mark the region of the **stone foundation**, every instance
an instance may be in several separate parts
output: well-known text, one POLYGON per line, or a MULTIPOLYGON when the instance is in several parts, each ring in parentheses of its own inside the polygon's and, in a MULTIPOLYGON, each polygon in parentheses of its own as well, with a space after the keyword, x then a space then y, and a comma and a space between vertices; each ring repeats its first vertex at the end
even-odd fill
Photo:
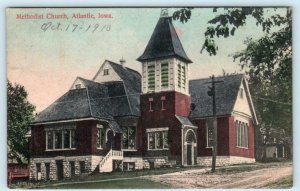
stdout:
POLYGON ((82 176, 87 175, 93 172, 103 157, 101 156, 75 156, 69 157, 57 156, 59 157, 47 158, 34 158, 30 160, 30 165, 29 176, 30 180, 39 180, 37 175, 40 174, 41 180, 46 180, 46 169, 45 164, 48 163, 50 164, 49 180, 57 180, 57 168, 56 161, 58 160, 62 160, 63 162, 63 178, 71 178, 71 167, 70 162, 74 162, 75 170, 74 168, 75 174, 75 176, 82 176), (80 162, 84 162, 84 173, 81 173, 80 162), (41 170, 38 174, 37 170, 37 164, 40 164, 41 168, 41 170))
MULTIPOLYGON (((217 156, 216 159, 216 166, 224 166, 236 164, 250 163, 254 163, 255 161, 255 159, 253 158, 239 157, 235 156, 217 156)), ((210 156, 208 157, 197 157, 197 164, 201 166, 211 166, 212 162, 212 157, 210 156)))

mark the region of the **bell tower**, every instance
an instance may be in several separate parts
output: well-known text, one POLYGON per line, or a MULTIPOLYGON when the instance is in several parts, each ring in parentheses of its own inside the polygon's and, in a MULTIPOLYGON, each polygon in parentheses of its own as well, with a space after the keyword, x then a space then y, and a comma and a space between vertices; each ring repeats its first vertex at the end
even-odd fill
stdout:
MULTIPOLYGON (((174 115, 188 116, 190 108, 190 101, 188 81, 189 64, 193 62, 188 58, 172 23, 172 18, 168 16, 167 9, 162 9, 161 14, 153 33, 143 53, 137 60, 142 63, 142 91, 141 100, 144 100, 148 98, 148 110, 155 112, 154 106, 161 105, 159 110, 166 110, 165 106, 169 106, 174 115), (158 97, 158 100, 154 100, 154 97, 158 97), (159 104, 156 102, 164 102, 159 104), (152 107, 149 108, 149 103, 152 107)), ((142 103, 141 105, 141 111, 147 110, 142 103)))
POLYGON ((142 55, 137 60, 142 63, 142 93, 140 96, 140 105, 141 117, 139 123, 139 152, 155 166, 160 164, 155 161, 166 161, 164 160, 174 161, 178 164, 187 165, 189 161, 193 161, 189 164, 195 164, 197 153, 195 141, 190 144, 186 140, 189 131, 196 135, 194 131, 196 127, 192 125, 188 118, 190 112, 191 98, 189 94, 188 78, 189 66, 192 62, 186 54, 172 23, 172 18, 168 16, 167 9, 162 9, 161 15, 159 19, 148 43, 142 55))

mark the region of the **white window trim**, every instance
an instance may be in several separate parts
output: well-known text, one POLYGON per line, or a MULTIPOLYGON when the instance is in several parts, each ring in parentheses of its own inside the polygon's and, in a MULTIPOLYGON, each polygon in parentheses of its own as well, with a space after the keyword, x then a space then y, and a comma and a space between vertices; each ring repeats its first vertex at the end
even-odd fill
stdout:
MULTIPOLYGON (((101 137, 102 132, 101 131, 99 137, 100 135, 100 147, 97 146, 98 138, 97 136, 97 142, 96 143, 97 149, 102 150, 103 148, 101 146, 101 140, 102 142, 101 137)), ((103 125, 101 125, 97 124, 97 135, 98 133, 99 128, 100 129, 103 130, 103 125)))
POLYGON ((46 130, 45 128, 46 136, 46 146, 45 151, 56 151, 71 150, 75 150, 76 148, 77 147, 73 148, 71 147, 72 145, 72 140, 71 135, 72 135, 71 131, 74 130, 75 132, 75 128, 58 129, 54 129, 52 130, 48 128, 46 130), (61 148, 55 148, 55 132, 57 131, 61 131, 61 135, 62 143, 61 148), (70 133, 69 143, 70 147, 68 148, 64 148, 64 131, 69 131, 70 133), (52 133, 52 149, 48 149, 48 135, 47 135, 50 130, 52 133))
POLYGON ((170 63, 166 61, 164 61, 160 63, 160 88, 162 91, 165 90, 169 90, 170 86, 170 63), (167 87, 163 87, 162 84, 162 66, 161 68, 162 64, 168 64, 168 86, 167 87))
POLYGON ((160 128, 150 128, 146 129, 147 134, 149 132, 153 132, 164 131, 168 131, 169 129, 169 127, 164 127, 160 128))
POLYGON ((249 149, 249 127, 248 123, 243 122, 236 120, 235 124, 239 124, 235 126, 236 136, 236 147, 239 148, 245 149, 249 149), (244 146, 245 145, 247 146, 244 146))
MULTIPOLYGON (((127 148, 123 149, 123 148, 120 150, 127 151, 137 151, 137 127, 135 126, 130 126, 126 127, 123 128, 129 128, 130 127, 135 128, 135 147, 133 149, 127 148)), ((123 141, 122 143, 122 148, 123 146, 123 141)))
MULTIPOLYGON (((156 128, 146 129, 147 136, 147 140, 148 150, 151 151, 167 150, 169 150, 169 146, 168 144, 168 148, 164 148, 164 144, 163 143, 162 148, 156 149, 158 148, 150 149, 149 137, 149 133, 154 133, 154 145, 156 148, 156 140, 157 142, 156 133, 159 132, 167 132, 168 135, 169 131, 168 133, 169 129, 168 127, 164 127, 162 128, 156 128)), ((164 133, 162 133, 163 139, 164 141, 164 133)))
POLYGON ((209 149, 213 148, 213 146, 209 146, 208 143, 208 126, 206 122, 206 148, 211 148, 209 149))
POLYGON ((150 92, 155 92, 156 88, 156 83, 157 85, 156 80, 157 80, 156 73, 156 64, 154 63, 149 63, 151 64, 147 64, 146 68, 147 78, 146 77, 147 85, 147 90, 148 94, 150 92), (154 88, 153 90, 151 89, 150 91, 149 86, 149 66, 154 66, 154 88))

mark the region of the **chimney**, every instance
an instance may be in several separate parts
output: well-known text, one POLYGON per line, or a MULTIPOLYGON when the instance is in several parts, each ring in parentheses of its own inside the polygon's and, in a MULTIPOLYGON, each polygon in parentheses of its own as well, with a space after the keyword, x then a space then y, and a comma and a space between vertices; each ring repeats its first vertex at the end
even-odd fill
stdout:
POLYGON ((124 67, 125 67, 124 64, 125 66, 126 60, 122 57, 120 60, 120 64, 124 67))

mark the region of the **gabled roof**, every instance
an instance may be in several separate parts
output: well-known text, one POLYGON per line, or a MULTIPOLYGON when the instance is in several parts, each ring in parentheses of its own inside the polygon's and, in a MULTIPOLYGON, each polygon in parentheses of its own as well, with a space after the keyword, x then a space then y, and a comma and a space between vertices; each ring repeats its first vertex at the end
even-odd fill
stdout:
POLYGON ((139 73, 133 70, 124 67, 118 64, 109 61, 111 65, 121 78, 124 81, 119 81, 107 83, 99 83, 79 77, 77 77, 75 81, 80 80, 84 87, 80 89, 71 89, 65 94, 36 116, 33 123, 41 123, 65 120, 75 120, 92 117, 93 118, 112 120, 117 116, 128 116, 132 115, 139 116, 140 114, 139 106, 140 102, 139 95, 140 95, 141 77, 139 73))
POLYGON ((105 85, 101 84, 81 78, 80 78, 84 84, 86 88, 76 89, 71 89, 48 107, 36 116, 33 123, 39 123, 64 120, 79 119, 91 117, 109 119, 113 119, 111 112, 109 109, 109 100, 107 92, 107 88, 105 85))
POLYGON ((178 120, 183 126, 194 126, 192 123, 187 117, 175 115, 175 116, 178 120))
POLYGON ((170 17, 161 17, 158 21, 153 33, 144 52, 137 60, 142 62, 142 61, 154 59, 158 58, 162 58, 166 57, 175 56, 184 61, 188 63, 192 63, 192 62, 187 56, 180 41, 178 36, 172 23, 172 18, 170 17))
MULTIPOLYGON (((226 115, 230 115, 233 111, 236 100, 238 95, 239 89, 243 80, 243 74, 236 74, 238 75, 233 75, 218 77, 215 78, 216 81, 225 81, 221 83, 216 83, 215 89, 216 93, 216 110, 218 116, 226 115)), ((211 79, 209 78, 204 79, 190 80, 189 85, 190 94, 191 94, 192 103, 195 107, 191 112, 190 118, 199 118, 208 117, 213 115, 212 110, 212 97, 208 96, 207 91, 209 90, 208 86, 211 86, 211 79)), ((256 120, 255 112, 254 111, 253 116, 256 120)), ((253 107, 251 103, 249 102, 251 104, 250 107, 253 107)))
MULTIPOLYGON (((111 65, 115 71, 120 77, 123 81, 123 87, 125 91, 126 95, 127 102, 129 103, 130 110, 127 115, 129 114, 139 116, 140 114, 140 103, 141 83, 141 75, 136 71, 118 64, 111 61, 108 61, 111 65)), ((121 108, 115 108, 118 110, 121 108)))

